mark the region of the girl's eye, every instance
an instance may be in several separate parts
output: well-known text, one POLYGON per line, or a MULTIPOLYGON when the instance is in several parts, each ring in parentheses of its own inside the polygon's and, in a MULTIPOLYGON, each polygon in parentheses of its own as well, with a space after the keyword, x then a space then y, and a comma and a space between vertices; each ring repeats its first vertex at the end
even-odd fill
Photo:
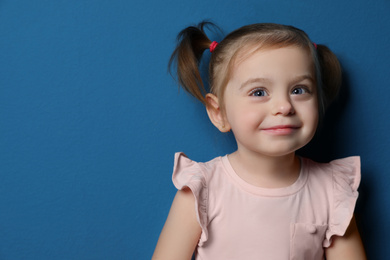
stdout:
POLYGON ((301 95, 307 93, 308 93, 307 89, 303 87, 296 87, 298 88, 294 88, 292 91, 292 94, 295 95, 301 95))
POLYGON ((262 89, 257 89, 253 90, 250 94, 251 96, 255 96, 260 97, 266 96, 268 95, 266 91, 262 89))

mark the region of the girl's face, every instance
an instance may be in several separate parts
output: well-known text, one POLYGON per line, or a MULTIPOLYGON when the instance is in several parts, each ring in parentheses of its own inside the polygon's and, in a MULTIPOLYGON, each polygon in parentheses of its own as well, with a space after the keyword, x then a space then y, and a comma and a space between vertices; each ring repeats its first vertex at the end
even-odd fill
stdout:
POLYGON ((270 156, 283 156, 294 152, 309 142, 315 134, 318 122, 318 106, 316 84, 312 60, 308 52, 300 48, 292 46, 275 49, 260 50, 236 65, 233 70, 233 74, 226 88, 224 96, 225 112, 224 116, 226 124, 233 130, 238 146, 238 152, 255 153, 270 156))

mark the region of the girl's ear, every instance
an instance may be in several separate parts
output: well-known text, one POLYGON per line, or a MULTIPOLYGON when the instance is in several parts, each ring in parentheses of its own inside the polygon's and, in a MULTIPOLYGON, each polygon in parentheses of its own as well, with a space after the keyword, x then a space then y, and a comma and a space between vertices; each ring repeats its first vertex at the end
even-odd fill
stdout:
POLYGON ((216 127, 222 132, 229 132, 231 128, 222 110, 221 109, 218 98, 213 94, 209 93, 206 96, 206 107, 208 115, 211 121, 214 125, 216 127))

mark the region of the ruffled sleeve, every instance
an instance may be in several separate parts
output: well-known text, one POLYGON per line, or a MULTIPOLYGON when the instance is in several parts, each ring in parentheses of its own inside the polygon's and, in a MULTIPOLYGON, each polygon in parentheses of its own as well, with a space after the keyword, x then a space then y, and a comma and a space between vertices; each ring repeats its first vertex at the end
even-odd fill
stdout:
POLYGON ((172 177, 173 183, 178 190, 182 190, 183 188, 188 187, 192 192, 195 198, 195 207, 197 215, 197 219, 201 227, 202 233, 198 245, 200 246, 206 241, 208 237, 207 224, 207 202, 208 196, 206 180, 201 168, 200 164, 191 160, 183 153, 176 153, 175 156, 174 168, 172 177))
POLYGON ((360 183, 361 176, 360 171, 360 157, 356 156, 352 157, 349 157, 332 161, 330 164, 332 170, 333 188, 333 205, 331 205, 330 220, 329 226, 326 232, 325 239, 323 245, 325 247, 329 247, 332 242, 332 236, 336 235, 339 236, 343 236, 347 229, 353 216, 355 206, 358 196, 358 192, 357 190, 360 183))

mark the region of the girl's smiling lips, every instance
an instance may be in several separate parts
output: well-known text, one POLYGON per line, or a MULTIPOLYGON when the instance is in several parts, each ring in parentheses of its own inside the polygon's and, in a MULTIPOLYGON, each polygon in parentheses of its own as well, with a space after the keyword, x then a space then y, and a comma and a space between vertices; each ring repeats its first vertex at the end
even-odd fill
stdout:
POLYGON ((294 125, 275 125, 277 126, 268 127, 260 129, 266 133, 273 135, 288 135, 300 128, 300 126, 294 125))

